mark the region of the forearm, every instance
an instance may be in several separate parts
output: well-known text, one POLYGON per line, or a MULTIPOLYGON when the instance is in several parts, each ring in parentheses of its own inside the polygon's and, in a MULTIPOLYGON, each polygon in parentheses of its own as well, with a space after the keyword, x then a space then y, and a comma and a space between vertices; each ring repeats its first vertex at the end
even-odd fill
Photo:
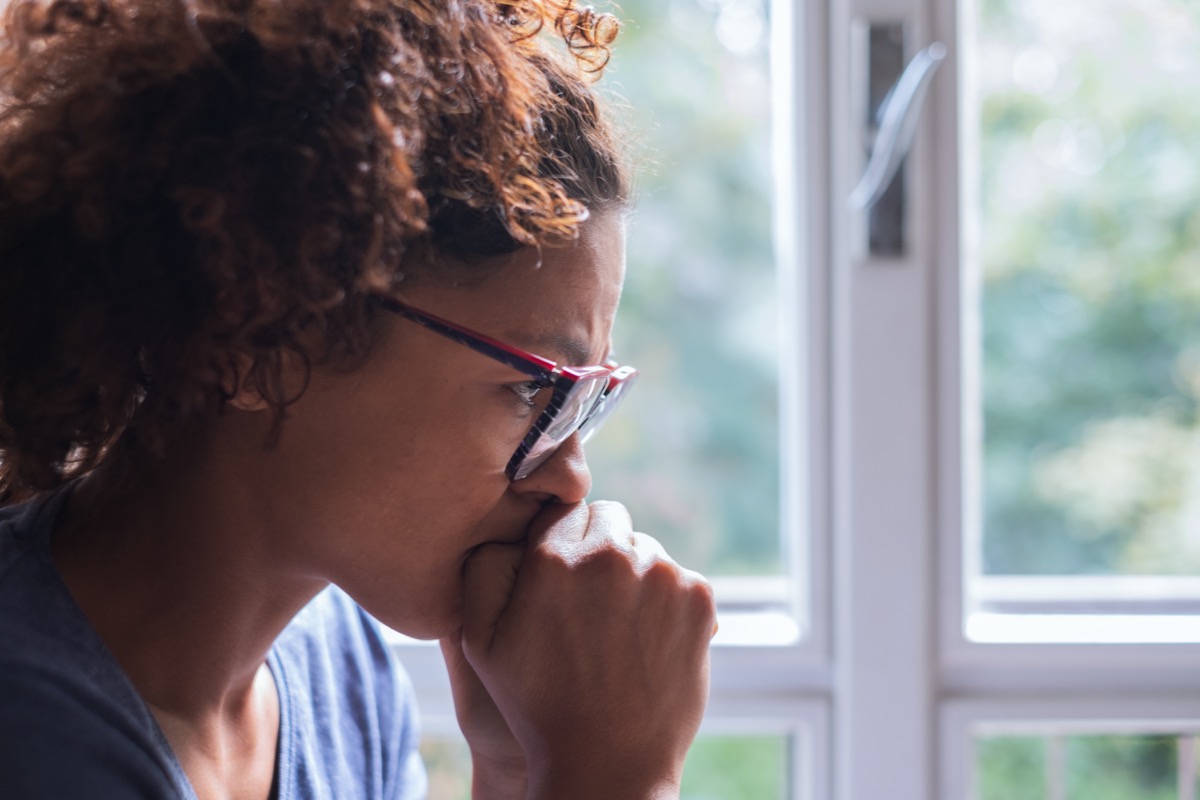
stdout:
POLYGON ((525 763, 500 764, 473 754, 472 763, 472 800, 619 800, 679 800, 680 793, 678 776, 628 768, 629 764, 606 764, 596 769, 589 769, 577 759, 560 768, 540 769, 539 774, 530 778, 525 763))
POLYGON ((531 786, 528 795, 528 800, 563 800, 567 798, 574 800, 680 800, 680 791, 677 783, 669 781, 643 785, 636 782, 610 781, 606 785, 586 784, 578 780, 565 779, 558 781, 540 783, 536 786, 531 786))
POLYGON ((679 770, 638 769, 628 762, 610 761, 590 770, 577 761, 569 762, 559 769, 539 770, 540 774, 530 775, 528 800, 636 800, 679 800, 680 794, 679 770))
POLYGON ((528 778, 524 763, 516 764, 498 764, 473 755, 472 764, 472 800, 526 800, 528 793, 528 778))

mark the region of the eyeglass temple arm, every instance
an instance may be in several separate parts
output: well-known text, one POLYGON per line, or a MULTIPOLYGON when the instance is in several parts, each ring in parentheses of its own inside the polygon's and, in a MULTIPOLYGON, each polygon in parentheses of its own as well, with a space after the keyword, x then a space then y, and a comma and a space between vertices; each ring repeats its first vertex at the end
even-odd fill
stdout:
POLYGON ((380 295, 375 300, 386 309, 437 333, 535 378, 553 383, 556 363, 532 354, 521 352, 501 342, 431 314, 412 307, 391 297, 380 295))

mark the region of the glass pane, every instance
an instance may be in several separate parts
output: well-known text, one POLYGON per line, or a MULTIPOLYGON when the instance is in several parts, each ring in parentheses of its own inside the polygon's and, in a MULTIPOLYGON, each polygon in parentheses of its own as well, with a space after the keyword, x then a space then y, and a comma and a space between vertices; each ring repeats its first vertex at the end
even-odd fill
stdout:
MULTIPOLYGON (((680 800, 784 800, 788 797, 789 739, 781 736, 701 736, 690 751, 685 768, 680 800)), ((470 800, 470 758, 465 742, 460 738, 426 738, 420 745, 431 785, 427 800, 470 800)))
POLYGON ((976 740, 976 752, 977 796, 980 800, 1032 800, 1043 796, 1045 784, 1045 748, 1040 738, 1011 736, 1007 737, 986 737, 976 740))
POLYGON ((1067 800, 1123 800, 1134 797, 1146 800, 1177 800, 1177 741, 1175 736, 1089 736, 1071 737, 1067 747, 1067 800))
POLYGON ((1112 734, 1061 736, 984 735, 976 738, 976 794, 980 800, 1088 800, 1175 800, 1196 795, 1187 793, 1186 785, 1190 783, 1194 793, 1197 780, 1194 758, 1185 771, 1180 769, 1181 742, 1194 748, 1192 736, 1112 734))
POLYGON ((978 115, 979 184, 965 209, 977 215, 983 288, 984 520, 981 567, 985 574, 1183 574, 1200 572, 1200 148, 1200 5, 1182 0, 975 0, 978 37, 962 49, 974 78, 966 113, 978 115))
POLYGON ((681 800, 785 800, 788 796, 789 752, 789 739, 781 736, 701 736, 688 754, 681 793, 681 800))
POLYGON ((429 782, 428 800, 471 800, 471 766, 470 755, 465 740, 460 737, 436 737, 426 736, 421 741, 420 752, 426 768, 429 782))
POLYGON ((628 275, 615 335, 617 356, 640 368, 643 376, 623 407, 587 446, 595 484, 592 495, 626 502, 638 527, 659 538, 681 563, 709 574, 778 574, 781 570, 779 524, 778 384, 775 275, 771 239, 771 183, 766 2, 755 0, 622 0, 616 12, 625 24, 609 72, 600 84, 620 96, 637 166, 637 207, 629 230, 628 275))

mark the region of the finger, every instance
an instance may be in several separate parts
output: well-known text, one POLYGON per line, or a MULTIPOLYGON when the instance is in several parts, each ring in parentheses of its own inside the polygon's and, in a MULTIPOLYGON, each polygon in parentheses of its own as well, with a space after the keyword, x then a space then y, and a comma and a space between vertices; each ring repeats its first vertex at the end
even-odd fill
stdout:
MULTIPOLYGON (((643 574, 659 562, 670 565, 680 586, 691 586, 694 590, 704 586, 703 594, 710 613, 714 612, 711 584, 702 574, 679 565, 656 538, 642 532, 632 532, 630 537, 636 556, 639 571, 643 574)), ((714 613, 708 639, 714 638, 720 628, 714 613)))
POLYGON ((590 544, 601 546, 610 541, 623 549, 634 548, 632 519, 626 507, 620 503, 602 500, 591 503, 589 507, 590 516, 585 534, 585 541, 590 540, 590 544))
POLYGON ((640 532, 633 532, 628 535, 630 543, 640 566, 647 566, 655 561, 660 560, 678 567, 678 565, 656 538, 640 532))
POLYGON ((452 693, 456 700, 456 708, 458 704, 458 696, 466 691, 471 691, 479 687, 479 680, 464 655, 462 647, 462 632, 460 628, 452 634, 439 640, 439 644, 451 684, 452 693))
POLYGON ((528 533, 528 542, 531 547, 539 546, 551 538, 557 541, 582 541, 586 533, 590 514, 588 507, 584 502, 572 504, 554 504, 546 507, 531 521, 528 533))
POLYGON ((481 723, 497 713, 492 699, 486 687, 463 652, 460 630, 440 640, 441 649, 447 669, 455 712, 461 728, 465 731, 478 730, 481 723))
POLYGON ((467 559, 463 569, 463 625, 461 637, 463 651, 469 659, 473 649, 477 648, 486 653, 493 639, 496 627, 510 600, 525 550, 524 544, 491 543, 481 546, 467 559))
POLYGON ((459 669, 464 660, 462 648, 462 632, 461 628, 439 640, 439 644, 444 661, 447 665, 448 671, 452 674, 459 669))
POLYGON ((439 640, 439 644, 445 658, 447 654, 461 649, 462 632, 460 628, 447 635, 439 640))
POLYGON ((457 707, 459 697, 471 691, 481 689, 482 685, 473 669, 464 654, 462 646, 462 633, 461 629, 438 641, 451 683, 452 693, 455 698, 457 707))

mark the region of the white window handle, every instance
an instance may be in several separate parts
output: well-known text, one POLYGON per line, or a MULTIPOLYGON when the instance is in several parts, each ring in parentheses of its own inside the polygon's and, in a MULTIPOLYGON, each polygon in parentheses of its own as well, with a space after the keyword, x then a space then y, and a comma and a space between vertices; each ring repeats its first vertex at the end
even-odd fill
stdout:
POLYGON ((942 42, 934 42, 917 53, 908 64, 880 106, 877 116, 879 123, 869 161, 858 184, 849 196, 849 203, 852 208, 862 210, 869 209, 877 202, 887 189, 911 147, 919 115, 931 78, 947 55, 947 48, 942 42))

